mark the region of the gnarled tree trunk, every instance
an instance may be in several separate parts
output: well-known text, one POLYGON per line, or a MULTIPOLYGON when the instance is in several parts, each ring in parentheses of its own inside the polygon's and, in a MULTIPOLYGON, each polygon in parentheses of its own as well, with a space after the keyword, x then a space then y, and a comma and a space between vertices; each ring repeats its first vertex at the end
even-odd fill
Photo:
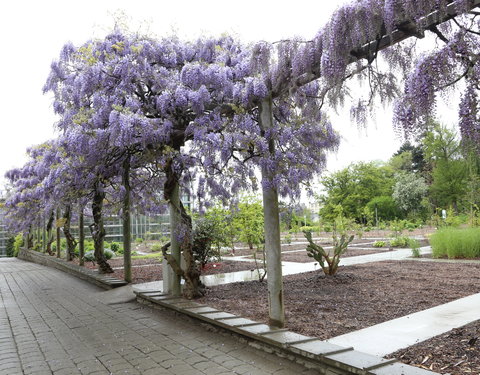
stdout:
POLYGON ((53 233, 53 226, 55 219, 55 218, 54 214, 53 209, 49 217, 46 227, 47 234, 46 247, 46 252, 53 257, 54 253, 52 250, 52 244, 55 240, 53 233))
POLYGON ((103 208, 103 202, 106 194, 100 181, 96 185, 92 205, 92 211, 94 223, 90 225, 91 232, 94 243, 94 252, 95 260, 98 266, 98 270, 101 274, 114 272, 110 265, 108 263, 104 253, 104 238, 106 234, 104 227, 102 212, 103 208))
POLYGON ((71 232, 71 205, 66 205, 63 216, 64 221, 63 226, 63 230, 66 240, 67 244, 66 259, 67 261, 71 261, 74 259, 75 255, 74 251, 77 244, 77 242, 71 232))
MULTIPOLYGON (((167 254, 167 250, 168 246, 163 249, 164 256, 176 275, 183 278, 185 282, 183 289, 183 294, 185 298, 190 299, 201 297, 205 294, 205 287, 200 278, 200 270, 198 265, 195 261, 193 252, 192 225, 191 217, 187 213, 179 197, 178 176, 174 173, 171 160, 165 167, 166 179, 164 187, 164 197, 169 203, 169 207, 171 211, 170 217, 172 250, 171 254, 167 254), (180 253, 182 254, 185 261, 185 269, 181 268, 180 253)), ((179 289, 179 284, 173 290, 179 289)))

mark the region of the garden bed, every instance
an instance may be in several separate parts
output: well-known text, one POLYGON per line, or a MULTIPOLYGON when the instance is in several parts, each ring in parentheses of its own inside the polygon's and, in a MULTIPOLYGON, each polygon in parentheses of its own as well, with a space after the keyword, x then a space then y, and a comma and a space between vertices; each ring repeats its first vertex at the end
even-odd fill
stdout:
MULTIPOLYGON (((132 262, 132 283, 135 284, 154 281, 163 280, 162 266, 161 263, 156 262, 148 263, 144 262, 152 259, 140 259, 132 262)), ((202 270, 202 274, 205 275, 234 272, 237 271, 250 270, 255 268, 254 263, 230 261, 226 260, 221 262, 210 263, 202 270)), ((123 280, 124 276, 124 272, 123 268, 116 268, 112 276, 123 280)), ((123 259, 121 264, 123 267, 123 259)), ((109 263, 113 264, 110 260, 109 263)))
MULTIPOLYGON (((326 339, 367 327, 429 308, 469 295, 480 292, 480 265, 426 263, 407 261, 386 261, 340 268, 338 276, 326 278, 319 277, 320 272, 313 272, 285 277, 284 288, 285 311, 289 329, 299 333, 326 339)), ((266 282, 253 281, 230 284, 209 288, 205 297, 201 298, 199 302, 258 321, 266 322, 268 317, 266 282)))
POLYGON ((405 349, 392 353, 389 357, 397 358, 405 363, 434 371, 443 374, 459 375, 462 374, 480 374, 480 320, 465 326, 454 329, 448 332, 405 349))
MULTIPOLYGON (((308 257, 306 250, 301 252, 287 253, 282 253, 282 261, 293 262, 298 262, 302 263, 315 262, 314 258, 308 257)), ((390 250, 386 249, 378 249, 366 250, 348 249, 342 256, 342 258, 372 254, 386 252, 390 250)))

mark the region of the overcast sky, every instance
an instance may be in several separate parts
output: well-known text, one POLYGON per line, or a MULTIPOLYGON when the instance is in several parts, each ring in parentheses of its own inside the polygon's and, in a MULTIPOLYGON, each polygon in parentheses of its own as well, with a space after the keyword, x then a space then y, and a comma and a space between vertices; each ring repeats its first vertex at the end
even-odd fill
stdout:
MULTIPOLYGON (((202 34, 217 35, 226 32, 238 35, 240 39, 250 43, 259 40, 275 41, 294 36, 311 38, 337 7, 348 0, 311 1, 245 0, 241 2, 215 1, 192 1, 188 0, 166 1, 125 0, 39 1, 3 1, 0 6, 0 34, 3 40, 0 62, 0 107, 1 111, 0 160, 0 185, 7 170, 21 165, 26 161, 25 152, 26 148, 54 137, 54 124, 56 120, 52 110, 51 97, 42 94, 42 87, 48 75, 50 63, 58 57, 61 48, 68 40, 78 45, 93 37, 102 37, 114 26, 114 14, 123 13, 131 19, 131 29, 135 30, 140 25, 157 35, 165 35, 174 30, 182 37, 193 39, 202 34)), ((346 166, 352 161, 387 160, 401 143, 394 135, 391 124, 391 109, 378 110, 376 121, 365 130, 360 131, 349 122, 348 107, 340 115, 330 114, 336 127, 344 138, 338 154, 329 156, 329 171, 346 166)))

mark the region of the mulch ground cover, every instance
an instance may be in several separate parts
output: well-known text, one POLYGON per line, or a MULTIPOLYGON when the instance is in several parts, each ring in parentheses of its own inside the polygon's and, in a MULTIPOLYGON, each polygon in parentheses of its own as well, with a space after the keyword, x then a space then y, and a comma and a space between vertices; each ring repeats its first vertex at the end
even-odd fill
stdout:
MULTIPOLYGON (((136 284, 141 283, 161 280, 163 279, 162 266, 158 261, 157 263, 145 263, 140 265, 133 263, 132 272, 132 283, 136 284)), ((201 271, 203 275, 226 273, 245 270, 250 270, 254 268, 254 263, 238 262, 225 260, 220 262, 210 263, 201 271)), ((120 279, 124 279, 124 272, 123 267, 119 269, 114 269, 114 273, 110 275, 120 279)), ((109 263, 113 264, 110 260, 109 263)), ((147 261, 146 259, 141 261, 147 261)), ((123 260, 121 264, 123 265, 123 260)))
MULTIPOLYGON (((285 277, 284 286, 285 313, 289 329, 299 333, 326 339, 367 327, 439 305, 463 297, 480 292, 480 264, 456 264, 404 261, 387 261, 341 268, 335 277, 320 277, 320 272, 313 272, 285 277)), ((207 295, 199 300, 201 303, 257 321, 266 322, 268 318, 266 282, 251 281, 224 285, 208 288, 207 295)), ((452 346, 446 345, 439 347, 436 359, 435 371, 445 366, 454 364, 463 360, 466 355, 469 359, 469 366, 480 366, 480 356, 475 357, 473 364, 464 344, 452 342, 452 346)), ((479 336, 477 324, 466 336, 479 336)), ((415 356, 410 363, 423 366, 419 360, 415 356)), ((435 344, 427 345, 424 351, 429 352, 435 344)), ((478 371, 457 373, 475 374, 479 375, 478 371)), ((401 360, 409 361, 406 354, 401 360)), ((478 354, 478 341, 475 345, 478 354)))
POLYGON ((476 321, 463 327, 457 328, 448 332, 405 349, 393 353, 388 357, 393 357, 401 360, 402 362, 443 374, 459 375, 462 374, 480 374, 480 321, 476 321))
MULTIPOLYGON (((302 263, 315 262, 314 258, 308 257, 306 250, 301 252, 287 253, 282 253, 282 261, 293 262, 300 262, 302 263)), ((388 249, 363 250, 352 249, 348 249, 342 256, 342 258, 355 256, 366 255, 388 251, 388 249)))

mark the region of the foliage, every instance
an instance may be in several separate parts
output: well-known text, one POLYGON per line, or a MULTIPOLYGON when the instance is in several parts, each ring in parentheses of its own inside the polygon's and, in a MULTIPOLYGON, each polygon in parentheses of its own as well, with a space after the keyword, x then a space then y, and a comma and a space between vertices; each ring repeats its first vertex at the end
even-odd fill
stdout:
POLYGON ((15 257, 14 252, 15 236, 10 236, 6 241, 6 256, 9 257, 15 257))
POLYGON ((20 250, 23 245, 24 247, 24 239, 23 234, 17 234, 15 237, 15 239, 13 245, 13 256, 16 257, 17 257, 20 250))
POLYGON ((121 245, 115 242, 113 242, 110 244, 110 248, 114 253, 118 253, 120 249, 121 245))
POLYGON ((332 276, 337 272, 341 256, 347 249, 350 242, 354 239, 353 235, 348 238, 346 234, 342 234, 340 238, 334 232, 333 239, 333 254, 331 254, 321 246, 314 243, 313 241, 311 232, 303 232, 309 244, 307 246, 307 255, 315 259, 321 267, 325 275, 332 276))
POLYGON ((145 240, 141 237, 137 237, 135 240, 136 243, 139 244, 143 243, 144 241, 145 240))
MULTIPOLYGON (((90 250, 92 251, 89 251, 84 254, 84 260, 87 261, 95 262, 96 261, 94 253, 94 250, 90 250)), ((104 253, 105 257, 107 260, 110 259, 115 256, 115 254, 112 250, 108 249, 104 249, 104 253)))
POLYGON ((390 246, 393 247, 405 248, 405 247, 409 246, 410 242, 410 238, 409 237, 399 236, 390 240, 389 243, 390 246))
POLYGON ((218 259, 220 258, 220 254, 217 249, 212 247, 213 237, 216 232, 215 226, 215 222, 212 221, 205 217, 197 219, 194 226, 193 239, 193 253, 195 261, 201 266, 202 270, 210 260, 214 258, 218 259))
POLYGON ((153 252, 157 252, 161 251, 162 247, 162 244, 158 242, 153 243, 150 247, 150 250, 153 252))
POLYGON ((419 246, 419 242, 415 239, 410 238, 408 245, 411 249, 412 253, 412 257, 417 258, 418 258, 421 256, 419 246))
POLYGON ((156 252, 158 253, 154 253, 139 255, 136 254, 138 253, 132 254, 132 259, 156 259, 160 261, 163 259, 163 256, 161 252, 156 252))
POLYGON ((364 217, 364 207, 373 199, 380 196, 390 196, 394 182, 392 170, 388 167, 379 165, 374 163, 357 163, 322 179, 322 184, 324 187, 326 195, 319 197, 321 205, 320 214, 323 220, 332 221, 337 217, 336 208, 339 204, 343 209, 343 214, 348 218, 352 218, 359 222, 363 221, 364 217))
POLYGON ((461 229, 453 228, 443 228, 434 233, 430 238, 430 243, 432 247, 432 253, 435 258, 445 257, 452 258, 476 258, 480 257, 480 228, 476 227, 472 228, 465 228, 461 229))
POLYGON ((392 196, 398 207, 406 213, 413 211, 420 211, 422 200, 427 193, 428 188, 423 177, 419 177, 413 173, 403 172, 395 175, 396 182, 394 186, 392 196))
POLYGON ((259 246, 264 243, 264 220, 263 207, 260 201, 253 197, 244 197, 238 205, 238 210, 235 215, 233 221, 234 225, 239 229, 239 233, 238 237, 240 241, 248 244, 249 248, 252 249, 259 246))
POLYGON ((376 241, 371 245, 376 248, 384 247, 388 244, 387 243, 386 241, 382 241, 378 240, 379 241, 376 241))
POLYGON ((377 214, 378 220, 383 220, 387 221, 403 217, 402 214, 392 196, 379 196, 373 198, 367 203, 366 207, 372 215, 372 219, 376 218, 375 217, 375 211, 377 214))

